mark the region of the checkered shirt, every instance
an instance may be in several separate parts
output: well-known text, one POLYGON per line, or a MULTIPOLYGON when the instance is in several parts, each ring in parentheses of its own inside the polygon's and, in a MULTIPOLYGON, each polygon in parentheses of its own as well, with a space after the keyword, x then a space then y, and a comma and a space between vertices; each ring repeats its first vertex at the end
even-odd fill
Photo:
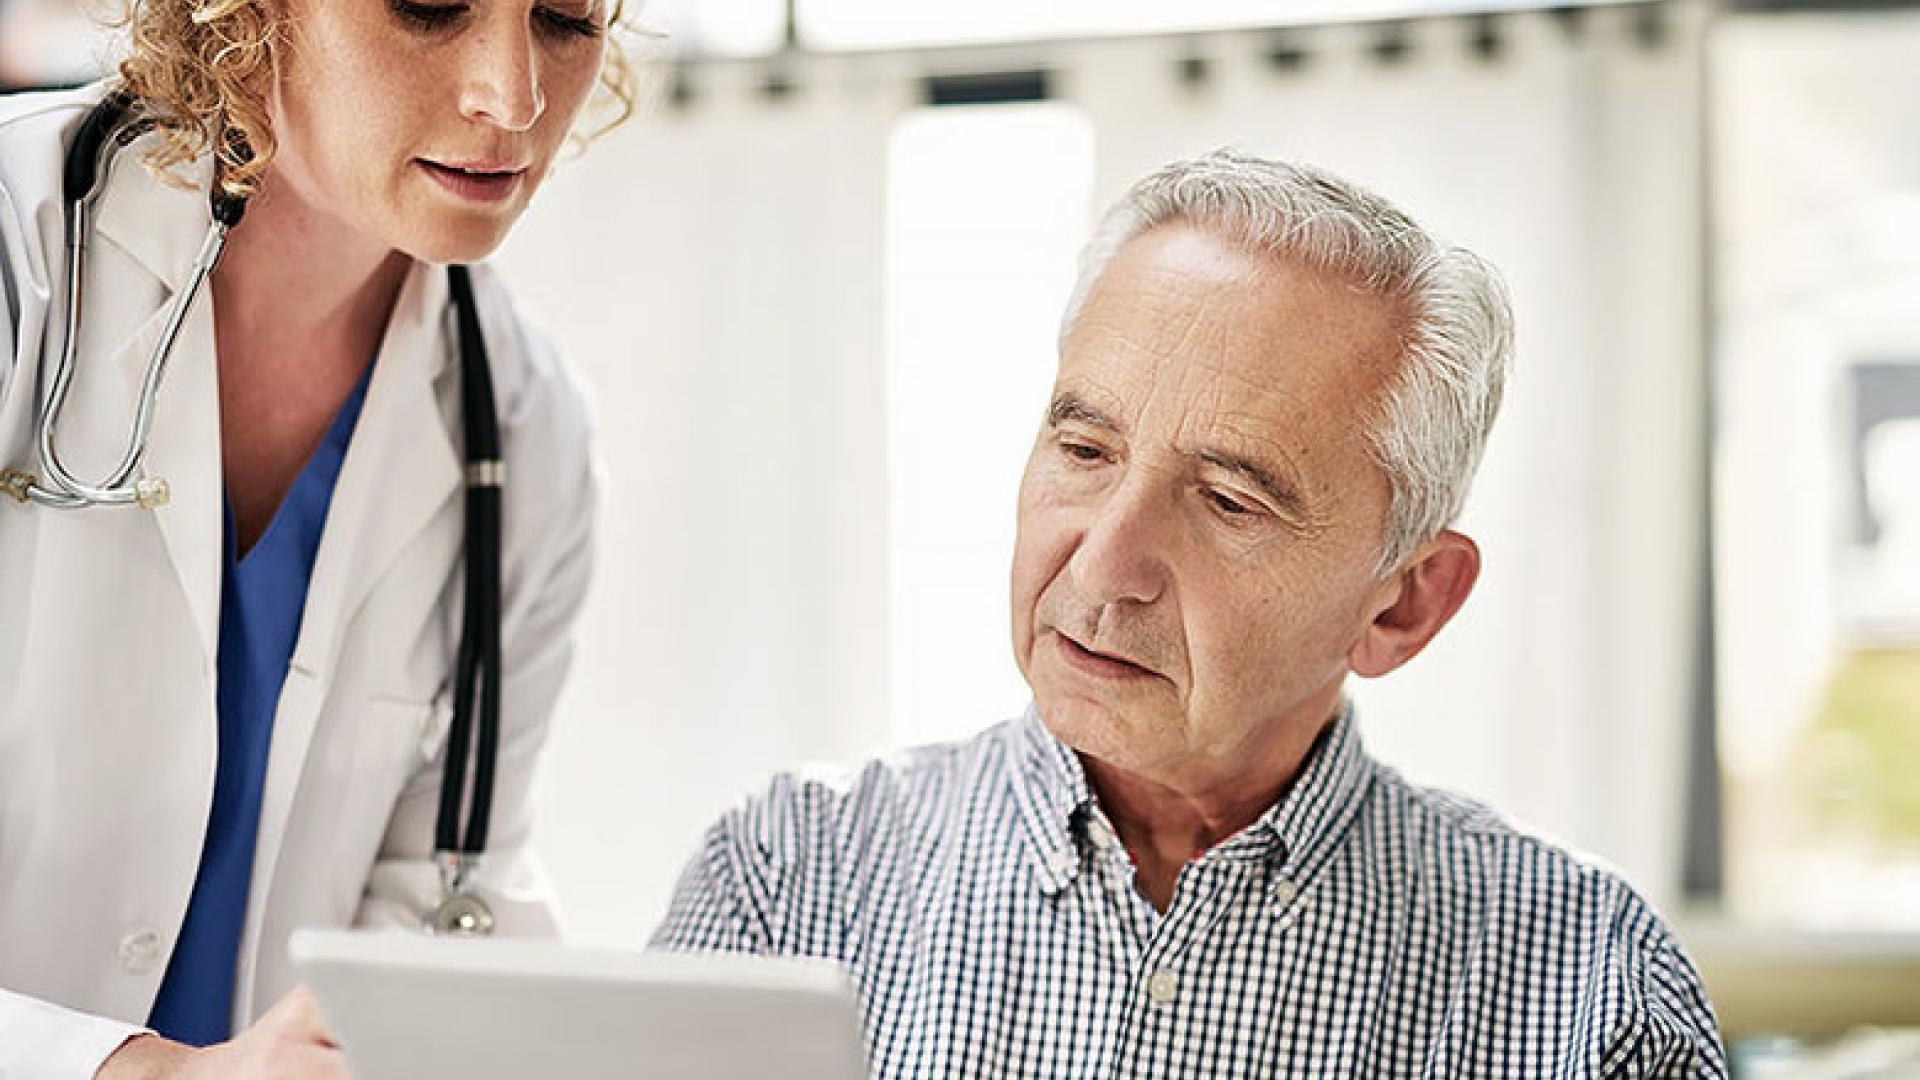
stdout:
POLYGON ((1365 754, 1349 709, 1330 726, 1296 783, 1260 820, 1187 864, 1167 912, 1157 912, 1133 886, 1133 865, 1091 792, 1078 759, 1030 712, 966 742, 912 751, 840 781, 788 775, 714 825, 683 875, 654 947, 829 958, 848 965, 858 985, 870 1063, 875 1077, 1421 1077, 1425 1078, 1726 1077, 1717 1025, 1695 970, 1659 917, 1617 875, 1513 829, 1471 801, 1416 788, 1365 754))

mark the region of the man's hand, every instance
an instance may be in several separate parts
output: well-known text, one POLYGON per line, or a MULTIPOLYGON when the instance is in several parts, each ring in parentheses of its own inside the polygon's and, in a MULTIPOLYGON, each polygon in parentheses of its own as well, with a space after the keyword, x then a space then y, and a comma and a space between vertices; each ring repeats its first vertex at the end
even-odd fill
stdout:
POLYGON ((326 1029, 311 995, 303 988, 296 988, 233 1040, 201 1049, 179 1044, 154 1035, 140 1035, 128 1041, 102 1064, 94 1080, 348 1080, 345 1059, 326 1029))

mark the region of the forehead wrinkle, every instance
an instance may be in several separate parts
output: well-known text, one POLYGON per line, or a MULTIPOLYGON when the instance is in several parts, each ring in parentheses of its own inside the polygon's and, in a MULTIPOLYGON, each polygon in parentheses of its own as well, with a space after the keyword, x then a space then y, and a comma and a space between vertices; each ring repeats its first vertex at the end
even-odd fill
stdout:
MULTIPOLYGON (((1321 502, 1328 493, 1313 469, 1334 470, 1337 458, 1356 453, 1371 464, 1370 440, 1372 420, 1382 398, 1391 388, 1400 345, 1397 310, 1391 310, 1388 327, 1368 326, 1367 331, 1389 330, 1353 341, 1345 363, 1329 365, 1295 355, 1291 342, 1357 326, 1323 322, 1310 305, 1284 328, 1272 328, 1268 336, 1252 342, 1235 342, 1231 335, 1223 335, 1223 343, 1240 344, 1233 352, 1224 347, 1178 357, 1183 379, 1208 382, 1194 397, 1182 426, 1184 438, 1203 438, 1211 429, 1223 429, 1247 446, 1264 447, 1285 464, 1301 493, 1321 502), (1305 430, 1314 433, 1311 442, 1296 437, 1305 430), (1336 415, 1342 423, 1319 422, 1336 415)), ((1282 276, 1280 269, 1262 270, 1262 279, 1282 276)))
MULTIPOLYGON (((1244 301, 1235 294, 1241 282, 1202 281, 1204 287, 1198 297, 1180 297, 1182 302, 1153 305, 1162 310, 1162 317, 1154 320, 1155 331, 1144 345, 1158 368, 1177 363, 1185 369, 1193 359, 1205 363, 1216 355, 1232 337, 1237 324, 1243 317, 1244 301)), ((1155 267, 1156 275, 1171 280, 1193 280, 1174 271, 1155 267)), ((1163 300, 1178 296, 1178 289, 1163 292, 1148 293, 1163 300)))
POLYGON ((1368 419, 1389 382, 1404 320, 1403 305, 1334 274, 1285 258, 1232 247, 1197 250, 1186 240, 1217 244, 1215 237, 1183 238, 1178 230, 1150 232, 1127 246, 1097 285, 1069 339, 1076 367, 1120 382, 1111 402, 1094 404, 1132 429, 1158 425, 1152 416, 1172 414, 1183 436, 1206 429, 1193 423, 1197 412, 1239 419, 1231 425, 1238 438, 1266 444, 1307 494, 1307 463, 1321 459, 1320 450, 1366 450, 1368 419), (1333 368, 1294 354, 1299 340, 1347 344, 1348 363, 1333 368), (1278 438, 1254 435, 1275 428, 1314 430, 1321 445, 1289 447, 1278 438), (1357 294, 1386 306, 1371 313, 1349 312, 1341 302, 1357 294), (1315 424, 1311 413, 1331 408, 1351 414, 1352 423, 1315 424))

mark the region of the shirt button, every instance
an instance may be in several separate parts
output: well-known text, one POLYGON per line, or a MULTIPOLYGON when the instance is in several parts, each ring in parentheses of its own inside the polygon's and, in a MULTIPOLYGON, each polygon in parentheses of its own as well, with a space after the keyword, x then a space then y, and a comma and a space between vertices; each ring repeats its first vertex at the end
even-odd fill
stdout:
POLYGON ((1147 985, 1148 996, 1153 1003, 1163 1005, 1172 1002, 1178 995, 1178 978, 1172 971, 1162 970, 1153 974, 1149 979, 1147 985))
POLYGON ((156 930, 141 928, 128 933, 121 938, 118 947, 118 957, 122 968, 127 974, 138 975, 147 973, 155 967, 161 955, 161 938, 156 930))
POLYGON ((1087 822, 1086 830, 1089 841, 1096 849, 1105 850, 1111 846, 1114 840, 1113 832, 1101 821, 1096 818, 1090 818, 1087 822))
POLYGON ((1074 861, 1072 856, 1067 850, 1057 850, 1050 856, 1048 864, 1052 872, 1058 876, 1066 876, 1071 869, 1074 861))
POLYGON ((1278 904, 1284 906, 1292 903, 1297 895, 1297 888, 1291 880, 1283 878, 1274 883, 1272 893, 1273 899, 1278 904))

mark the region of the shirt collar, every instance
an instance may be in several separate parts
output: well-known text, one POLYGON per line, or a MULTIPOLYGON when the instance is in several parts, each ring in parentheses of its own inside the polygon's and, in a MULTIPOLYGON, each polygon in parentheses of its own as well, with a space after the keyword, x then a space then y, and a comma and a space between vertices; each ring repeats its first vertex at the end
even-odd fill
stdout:
MULTIPOLYGON (((1308 880, 1337 848, 1371 786, 1373 773, 1356 726, 1352 703, 1347 701, 1310 750, 1305 766, 1281 798, 1254 823, 1207 853, 1211 858, 1271 860, 1284 865, 1288 877, 1298 884, 1308 880)), ((1049 731, 1032 704, 1012 728, 1011 766, 1012 792, 1027 830, 1036 878, 1049 895, 1070 884, 1080 869, 1077 826, 1095 803, 1078 755, 1049 731)))
POLYGON ((1230 846, 1257 829, 1277 840, 1278 855, 1296 884, 1310 879, 1338 847, 1371 788, 1373 770, 1359 734, 1351 701, 1345 701, 1336 717, 1319 736, 1301 772, 1280 799, 1251 828, 1222 847, 1230 846))
POLYGON ((1035 875, 1044 892, 1051 895, 1068 885, 1078 873, 1079 861, 1074 834, 1074 819, 1092 804, 1092 794, 1077 754, 1048 731, 1034 704, 1029 705, 1023 717, 1012 725, 1010 755, 1012 794, 1027 830, 1035 875))

